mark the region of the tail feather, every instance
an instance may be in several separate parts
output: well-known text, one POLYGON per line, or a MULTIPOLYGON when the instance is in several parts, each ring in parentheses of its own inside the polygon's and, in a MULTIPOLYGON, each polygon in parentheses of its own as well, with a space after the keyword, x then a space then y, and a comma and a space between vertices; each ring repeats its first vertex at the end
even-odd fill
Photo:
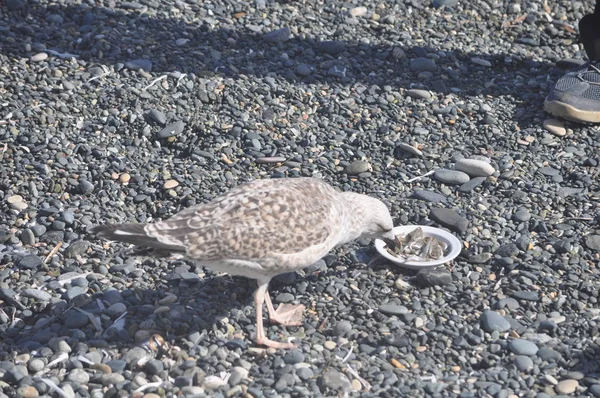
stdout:
POLYGON ((187 249, 181 245, 170 244, 161 242, 155 237, 148 236, 145 230, 147 224, 137 223, 127 223, 125 224, 121 224, 99 225, 89 228, 88 231, 97 236, 102 238, 124 242, 136 245, 177 252, 181 252, 187 249))

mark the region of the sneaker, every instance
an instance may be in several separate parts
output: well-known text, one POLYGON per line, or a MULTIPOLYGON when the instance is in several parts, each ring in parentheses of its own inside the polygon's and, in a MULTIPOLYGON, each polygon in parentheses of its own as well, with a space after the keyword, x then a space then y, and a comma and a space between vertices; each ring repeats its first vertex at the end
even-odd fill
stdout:
POLYGON ((582 67, 566 74, 557 81, 554 88, 546 98, 544 105, 545 110, 555 116, 569 120, 578 122, 591 123, 600 123, 600 63, 593 64, 589 63, 582 67))

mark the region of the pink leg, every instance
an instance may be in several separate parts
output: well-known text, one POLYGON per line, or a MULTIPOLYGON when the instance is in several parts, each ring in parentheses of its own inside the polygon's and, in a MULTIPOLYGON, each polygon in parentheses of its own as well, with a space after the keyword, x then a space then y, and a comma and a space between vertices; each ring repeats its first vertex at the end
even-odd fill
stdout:
POLYGON ((306 306, 302 305, 282 304, 278 304, 277 310, 274 309, 268 290, 265 293, 265 298, 270 320, 281 325, 288 326, 298 326, 302 324, 303 320, 303 312, 306 306))
POLYGON ((262 308, 265 301, 265 297, 267 293, 268 282, 260 284, 262 283, 259 280, 259 286, 254 295, 255 301, 257 321, 257 325, 256 340, 257 344, 262 345, 269 347, 276 348, 287 349, 297 347, 292 343, 288 343, 278 342, 268 339, 266 336, 263 325, 262 312, 262 308))

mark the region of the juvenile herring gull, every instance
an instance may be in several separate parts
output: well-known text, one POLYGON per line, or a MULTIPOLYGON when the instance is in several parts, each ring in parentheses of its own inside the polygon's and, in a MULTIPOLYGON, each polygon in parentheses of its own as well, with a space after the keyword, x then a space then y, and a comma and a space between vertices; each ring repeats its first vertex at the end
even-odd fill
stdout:
POLYGON ((95 226, 89 230, 102 238, 184 254, 188 258, 216 271, 256 279, 259 287, 254 294, 257 321, 256 342, 260 345, 277 348, 292 348, 295 344, 279 342, 268 339, 263 328, 262 309, 266 302, 270 321, 289 326, 301 324, 304 305, 281 304, 275 310, 268 292, 268 283, 276 275, 304 268, 319 260, 335 247, 359 238, 370 238, 379 237, 393 239, 393 222, 387 207, 379 200, 366 195, 349 192, 339 192, 320 179, 312 178, 286 178, 278 179, 257 180, 237 187, 208 203, 196 205, 180 212, 166 220, 148 224, 132 223, 95 226))

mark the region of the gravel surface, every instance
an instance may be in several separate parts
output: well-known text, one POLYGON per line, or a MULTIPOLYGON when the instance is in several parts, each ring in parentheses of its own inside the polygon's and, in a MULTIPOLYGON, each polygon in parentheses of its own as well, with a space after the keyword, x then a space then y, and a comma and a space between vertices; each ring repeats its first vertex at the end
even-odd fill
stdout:
POLYGON ((585 58, 573 27, 593 6, 592 1, 507 2, 450 0, 382 2, 288 1, 85 1, 7 0, 0 3, 0 379, 1 396, 108 397, 210 396, 221 397, 375 396, 546 397, 554 395, 600 396, 598 283, 600 250, 598 166, 600 134, 596 128, 555 120, 543 112, 543 100, 556 79, 585 58), (268 326, 267 333, 277 339, 297 338, 297 349, 278 351, 252 346, 254 281, 214 274, 197 265, 94 239, 86 231, 88 226, 108 222, 148 222, 211 199, 238 184, 255 178, 317 176, 342 189, 374 195, 388 202, 397 224, 422 224, 448 228, 464 242, 463 254, 449 265, 416 274, 378 260, 370 241, 342 247, 301 273, 283 275, 270 285, 275 303, 300 303, 308 307, 301 327, 268 326))

